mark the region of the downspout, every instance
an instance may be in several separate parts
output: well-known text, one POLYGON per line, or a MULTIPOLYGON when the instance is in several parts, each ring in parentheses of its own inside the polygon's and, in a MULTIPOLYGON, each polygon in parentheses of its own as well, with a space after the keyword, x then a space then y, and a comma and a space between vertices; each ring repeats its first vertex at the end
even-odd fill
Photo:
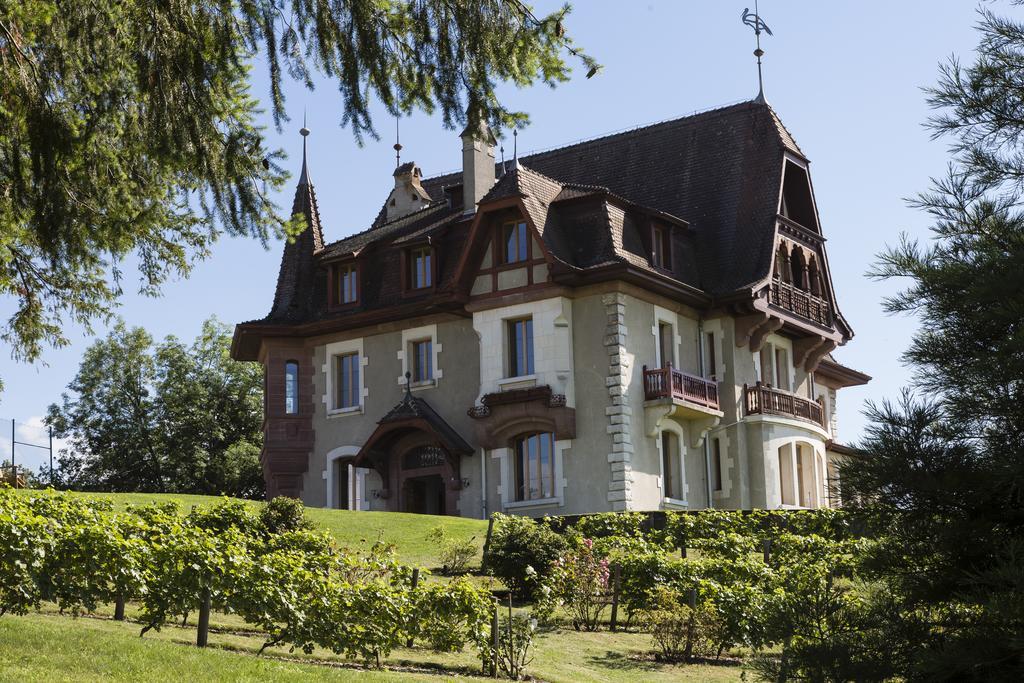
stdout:
POLYGON ((488 519, 487 496, 487 485, 486 466, 487 452, 485 448, 481 447, 480 451, 481 455, 481 464, 480 468, 481 474, 481 499, 482 519, 488 519))
MULTIPOLYGON (((705 463, 705 483, 707 508, 713 508, 712 492, 711 487, 711 457, 709 440, 710 438, 710 431, 704 436, 703 443, 703 448, 705 463)), ((703 324, 703 317, 698 319, 698 338, 697 342, 698 356, 698 361, 702 378, 706 376, 705 356, 703 344, 705 338, 703 324)))

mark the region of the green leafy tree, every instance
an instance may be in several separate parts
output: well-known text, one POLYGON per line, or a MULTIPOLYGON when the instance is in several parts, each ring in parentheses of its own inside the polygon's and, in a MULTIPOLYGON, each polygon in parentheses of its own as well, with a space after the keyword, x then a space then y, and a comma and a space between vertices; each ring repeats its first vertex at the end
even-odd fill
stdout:
POLYGON ((57 437, 70 439, 70 447, 60 454, 58 476, 61 485, 77 488, 119 491, 159 491, 261 497, 264 489, 259 460, 262 412, 262 378, 259 368, 229 359, 229 329, 213 320, 208 320, 194 343, 187 347, 172 336, 156 347, 146 331, 117 324, 109 335, 87 349, 79 369, 60 405, 51 405, 47 419, 57 437))
POLYGON ((185 274, 222 232, 265 240, 297 228, 268 198, 285 180, 280 151, 267 148, 258 120, 262 110, 250 91, 252 64, 264 64, 270 78, 269 107, 278 130, 286 117, 284 82, 294 80, 312 89, 317 74, 338 87, 340 120, 360 140, 376 134, 370 110, 379 101, 390 115, 439 111, 448 126, 485 120, 498 127, 524 122, 524 115, 501 106, 494 91, 499 82, 556 84, 569 78, 568 54, 577 56, 593 76, 598 64, 574 47, 562 24, 569 7, 538 18, 522 0, 336 0, 101 0, 81 4, 46 0, 0 2, 0 195, 0 292, 16 300, 18 309, 0 333, 19 359, 35 360, 46 344, 67 345, 66 322, 85 324, 109 314, 121 291, 123 259, 137 255, 141 291, 155 293, 169 275, 185 274))
POLYGON ((849 461, 841 476, 854 509, 870 521, 879 537, 865 568, 886 587, 889 646, 875 656, 894 662, 896 674, 911 680, 1021 680, 1024 676, 1024 400, 1024 105, 1024 23, 981 11, 980 42, 972 64, 965 66, 954 59, 943 67, 939 84, 928 93, 937 113, 930 123, 936 136, 952 141, 953 159, 947 175, 914 202, 933 218, 932 239, 925 245, 907 238, 883 255, 873 275, 910 284, 885 302, 889 312, 917 314, 921 326, 904 358, 916 371, 916 385, 926 400, 908 393, 899 401, 872 407, 864 457, 849 461))

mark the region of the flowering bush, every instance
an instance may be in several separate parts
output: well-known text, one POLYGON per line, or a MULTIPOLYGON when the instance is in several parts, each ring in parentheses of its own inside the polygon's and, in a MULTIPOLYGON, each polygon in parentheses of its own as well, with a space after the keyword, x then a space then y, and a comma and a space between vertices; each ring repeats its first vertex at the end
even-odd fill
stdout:
POLYGON ((583 538, 578 548, 563 555, 554 562, 549 575, 542 585, 539 611, 550 619, 557 607, 562 606, 568 611, 573 627, 577 630, 594 631, 598 629, 600 615, 609 603, 609 580, 610 574, 608 560, 595 553, 593 540, 583 538))

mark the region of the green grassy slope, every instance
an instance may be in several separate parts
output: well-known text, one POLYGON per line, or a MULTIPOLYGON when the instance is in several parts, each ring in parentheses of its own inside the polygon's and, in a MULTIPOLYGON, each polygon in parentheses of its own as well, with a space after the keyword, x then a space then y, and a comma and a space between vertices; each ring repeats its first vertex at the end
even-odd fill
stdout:
POLYGON ((0 618, 0 681, 61 681, 89 683, 96 681, 356 681, 378 682, 399 681, 438 681, 438 676, 403 674, 337 668, 257 657, 214 648, 200 649, 161 638, 138 638, 136 628, 108 621, 37 615, 0 618))
MULTIPOLYGON (((430 530, 441 524, 452 538, 476 538, 477 545, 482 549, 488 521, 455 517, 379 512, 358 512, 307 507, 307 515, 315 523, 332 534, 342 546, 354 549, 371 545, 379 538, 397 546, 399 560, 404 563, 432 568, 438 567, 437 546, 426 539, 430 530)), ((185 512, 195 505, 204 506, 216 504, 221 498, 208 496, 176 494, 124 493, 73 493, 77 495, 112 500, 117 508, 134 505, 175 501, 185 512)), ((26 495, 40 495, 41 491, 22 491, 26 495)), ((249 501, 255 507, 262 503, 249 501)))

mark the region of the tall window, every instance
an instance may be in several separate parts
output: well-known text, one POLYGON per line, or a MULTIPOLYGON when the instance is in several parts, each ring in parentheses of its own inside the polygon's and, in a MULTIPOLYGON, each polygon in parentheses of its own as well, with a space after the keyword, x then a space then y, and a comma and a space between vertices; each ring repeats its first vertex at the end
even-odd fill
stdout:
POLYGON ((659 359, 661 367, 665 367, 674 360, 674 333, 673 326, 669 323, 658 321, 658 345, 659 359))
POLYGON ((531 318, 520 319, 508 321, 508 343, 509 357, 508 368, 510 377, 515 377, 534 374, 533 322, 531 318))
POLYGON ((774 350, 775 386, 786 391, 790 390, 790 378, 788 356, 786 349, 776 347, 774 350))
POLYGON ((502 263, 508 264, 524 261, 528 258, 527 248, 528 244, 528 234, 526 222, 507 223, 502 226, 500 234, 502 245, 502 263))
POLYGON ((652 265, 657 268, 667 269, 671 269, 671 239, 669 230, 663 226, 655 225, 652 229, 652 240, 651 257, 652 265))
POLYGON ((663 431, 661 435, 663 480, 664 484, 663 491, 664 497, 683 500, 683 484, 682 461, 679 438, 673 432, 663 431))
POLYGON ((516 485, 516 501, 543 499, 554 497, 554 439, 551 432, 520 436, 514 440, 516 485))
POLYGON ((433 379, 432 340, 426 340, 414 341, 410 344, 411 348, 412 366, 411 370, 413 382, 425 382, 433 379))
POLYGON ((706 364, 705 373, 705 377, 714 380, 718 379, 716 378, 717 369, 715 339, 714 333, 706 333, 706 349, 705 360, 706 364))
POLYGON ((715 437, 712 444, 712 464, 711 468, 712 486, 713 491, 722 491, 722 467, 721 440, 715 437))
POLYGON ((358 299, 358 270, 356 265, 351 263, 335 266, 334 301, 336 305, 355 303, 358 299))
POLYGON ((298 363, 294 361, 287 361, 285 365, 285 414, 298 414, 298 363))
POLYGON ((341 409, 353 408, 360 405, 360 362, 358 353, 350 353, 342 355, 335 356, 335 409, 341 409))
POLYGON ((430 247, 414 248, 409 255, 409 287, 412 289, 423 289, 433 287, 432 250, 430 247))

